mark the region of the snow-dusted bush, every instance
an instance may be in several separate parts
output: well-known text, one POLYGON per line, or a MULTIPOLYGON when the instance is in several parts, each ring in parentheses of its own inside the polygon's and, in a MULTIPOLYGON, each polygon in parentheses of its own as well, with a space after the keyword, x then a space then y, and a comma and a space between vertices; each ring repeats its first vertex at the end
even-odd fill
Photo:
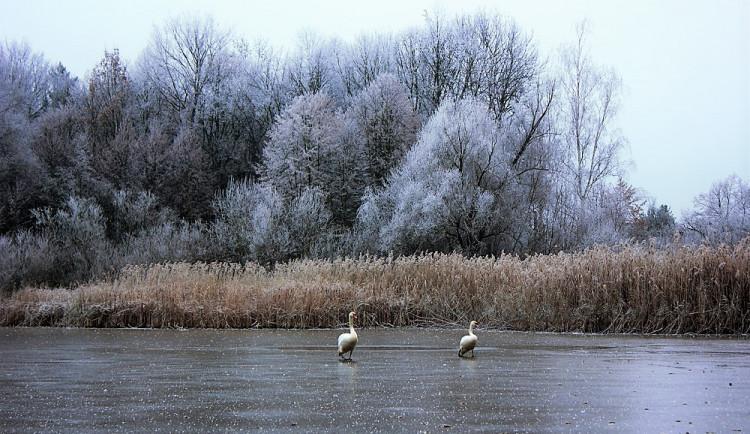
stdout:
POLYGON ((54 269, 54 276, 47 281, 53 284, 61 284, 84 281, 96 276, 100 276, 107 271, 111 271, 113 255, 112 246, 106 236, 106 221, 101 207, 91 199, 76 197, 70 197, 67 201, 64 208, 54 210, 50 208, 35 210, 34 214, 40 231, 40 236, 46 239, 49 244, 49 259, 54 269))
POLYGON ((683 216, 685 229, 688 233, 688 239, 711 244, 725 243, 734 244, 745 238, 750 236, 750 185, 734 173, 724 180, 714 183, 708 192, 697 195, 694 200, 695 209, 683 216))
POLYGON ((282 198, 274 188, 265 184, 256 184, 244 179, 243 181, 232 181, 226 190, 214 202, 217 218, 212 227, 213 248, 217 259, 242 262, 250 260, 267 261, 286 254, 288 235, 282 224, 285 210, 282 198))

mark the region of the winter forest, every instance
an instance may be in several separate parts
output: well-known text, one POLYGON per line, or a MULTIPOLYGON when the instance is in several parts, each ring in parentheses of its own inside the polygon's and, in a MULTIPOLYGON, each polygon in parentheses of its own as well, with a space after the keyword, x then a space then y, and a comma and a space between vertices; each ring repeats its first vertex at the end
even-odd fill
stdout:
POLYGON ((734 245, 750 235, 750 185, 736 175, 716 182, 709 192, 696 192, 694 209, 676 219, 668 207, 657 205, 624 180, 630 165, 622 154, 628 143, 616 126, 623 85, 616 72, 588 55, 586 24, 555 53, 540 53, 532 36, 510 18, 491 11, 453 17, 427 12, 421 25, 397 34, 364 34, 351 43, 310 32, 301 32, 296 47, 273 47, 266 43, 246 41, 208 16, 181 16, 157 26, 138 59, 122 59, 117 50, 107 51, 85 78, 71 76, 62 63, 51 61, 21 41, 0 43, 0 288, 7 292, 26 286, 66 286, 114 275, 127 265, 175 262, 252 262, 266 266, 301 258, 322 259, 413 255, 424 252, 458 253, 466 257, 512 254, 520 257, 642 242, 659 249, 674 245, 734 245))

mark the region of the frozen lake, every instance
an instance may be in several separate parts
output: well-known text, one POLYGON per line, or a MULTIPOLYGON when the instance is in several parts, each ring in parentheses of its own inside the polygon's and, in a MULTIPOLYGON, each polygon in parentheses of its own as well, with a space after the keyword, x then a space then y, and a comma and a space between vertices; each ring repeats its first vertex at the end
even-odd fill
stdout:
POLYGON ((750 339, 706 338, 539 334, 478 330, 479 342, 474 360, 457 358, 457 343, 466 330, 404 329, 360 329, 360 342, 353 354, 354 363, 337 361, 334 341, 343 330, 175 330, 4 328, 0 330, 0 432, 76 431, 190 431, 251 431, 266 429, 299 432, 322 431, 451 432, 467 431, 654 432, 750 432, 750 339))

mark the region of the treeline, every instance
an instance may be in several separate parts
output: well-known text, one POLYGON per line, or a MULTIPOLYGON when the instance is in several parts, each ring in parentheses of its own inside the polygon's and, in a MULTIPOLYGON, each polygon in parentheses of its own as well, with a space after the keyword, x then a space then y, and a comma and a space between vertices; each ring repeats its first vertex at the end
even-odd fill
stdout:
POLYGON ((736 176, 716 185, 684 223, 677 224, 668 207, 645 206, 637 191, 619 178, 626 166, 619 156, 626 141, 614 125, 622 85, 614 71, 595 64, 586 51, 585 29, 554 58, 542 58, 529 34, 496 12, 451 17, 429 14, 421 26, 396 35, 370 34, 349 43, 307 32, 300 36, 297 48, 286 53, 261 42, 250 44, 209 18, 187 16, 171 20, 155 30, 139 59, 129 66, 116 51, 107 52, 85 79, 73 78, 62 64, 52 65, 26 45, 7 40, 0 48, 0 286, 11 291, 26 285, 67 285, 118 273, 125 265, 179 261, 218 261, 269 264, 300 258, 316 259, 423 252, 456 252, 469 256, 511 253, 523 256, 565 250, 579 251, 596 243, 613 244, 632 239, 671 243, 676 232, 690 242, 735 243, 748 235, 749 186, 736 176))

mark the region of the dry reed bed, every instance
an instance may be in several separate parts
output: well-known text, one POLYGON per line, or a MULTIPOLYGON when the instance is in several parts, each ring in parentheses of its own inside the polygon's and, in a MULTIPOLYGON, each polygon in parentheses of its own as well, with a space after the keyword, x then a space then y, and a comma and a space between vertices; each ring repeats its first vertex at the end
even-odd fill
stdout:
POLYGON ((196 263, 175 263, 128 267, 113 281, 82 285, 72 290, 25 289, 0 299, 0 325, 102 327, 200 327, 223 328, 265 327, 298 328, 343 326, 348 310, 357 309, 361 326, 383 325, 391 326, 463 324, 474 318, 484 326, 522 330, 659 333, 750 333, 750 239, 735 247, 685 247, 656 250, 636 245, 615 248, 595 247, 582 252, 530 257, 465 258, 459 255, 432 254, 397 258, 362 258, 331 261, 296 261, 268 270, 254 264, 196 263))

